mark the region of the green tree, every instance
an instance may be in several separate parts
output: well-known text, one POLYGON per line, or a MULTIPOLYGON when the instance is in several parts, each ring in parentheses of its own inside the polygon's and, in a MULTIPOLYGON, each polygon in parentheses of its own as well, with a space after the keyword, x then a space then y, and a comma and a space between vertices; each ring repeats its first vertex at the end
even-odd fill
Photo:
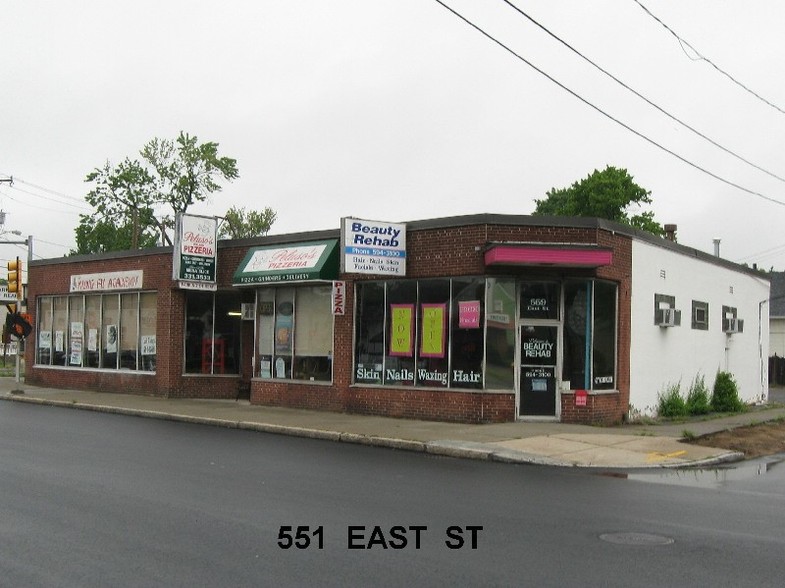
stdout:
MULTIPOLYGON (((96 220, 88 215, 80 215, 80 222, 75 231, 75 239, 77 246, 76 250, 71 250, 70 255, 101 253, 103 252, 132 249, 133 235, 135 231, 133 224, 118 225, 106 220, 96 220)), ((157 233, 144 233, 141 237, 137 236, 138 247, 147 248, 157 246, 157 233)))
POLYGON ((108 161, 102 168, 97 168, 87 175, 85 181, 94 185, 85 197, 86 202, 95 208, 95 213, 91 215, 80 215, 80 220, 75 232, 77 247, 71 254, 85 254, 124 249, 134 249, 154 246, 157 240, 159 223, 155 217, 153 209, 155 202, 153 179, 139 161, 126 159, 113 168, 108 161))
POLYGON ((224 215, 224 221, 219 228, 219 238, 239 239, 265 235, 268 233, 277 216, 274 210, 268 207, 261 211, 257 211, 253 210, 247 211, 244 207, 240 208, 233 206, 224 215))
MULTIPOLYGON (((85 199, 96 211, 90 215, 81 215, 76 232, 77 249, 72 254, 90 253, 153 246, 160 240, 172 244, 166 230, 173 228, 175 215, 185 213, 193 204, 204 201, 222 189, 221 181, 230 181, 239 177, 236 160, 218 155, 218 142, 199 142, 197 137, 181 132, 175 141, 156 138, 145 144, 141 151, 141 161, 127 158, 114 168, 109 162, 87 175, 86 181, 94 185, 85 199)), ((266 209, 258 214, 262 220, 267 220, 267 231, 275 218, 275 213, 266 209)), ((245 223, 257 228, 258 218, 243 211, 245 223)))
POLYGON ((536 206, 534 215, 598 217, 628 225, 660 236, 664 235, 663 227, 655 221, 653 212, 645 211, 632 214, 631 209, 652 203, 650 192, 637 185, 626 170, 608 166, 602 171, 596 170, 587 177, 572 184, 569 188, 552 189, 546 193, 546 199, 535 200, 536 206))
MULTIPOLYGON (((173 226, 173 219, 176 214, 186 212, 191 205, 207 200, 212 194, 221 191, 221 180, 231 181, 239 177, 236 159, 218 156, 218 143, 212 142, 198 143, 198 138, 181 131, 176 141, 156 138, 147 143, 141 151, 142 157, 149 165, 153 173, 157 201, 169 205, 173 216, 164 218, 164 224, 169 227, 173 226)), ((164 239, 169 240, 164 233, 164 239)))

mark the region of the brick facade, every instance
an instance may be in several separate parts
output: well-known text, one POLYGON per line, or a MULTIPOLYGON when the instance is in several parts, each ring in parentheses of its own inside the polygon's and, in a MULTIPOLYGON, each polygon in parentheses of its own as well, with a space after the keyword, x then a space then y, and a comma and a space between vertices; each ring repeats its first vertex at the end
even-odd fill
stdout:
MULTIPOLYGON (((347 284, 345 315, 335 317, 332 383, 252 379, 252 366, 254 343, 253 322, 242 321, 242 372, 238 375, 183 374, 185 305, 186 295, 171 279, 172 255, 171 247, 152 250, 37 261, 30 266, 28 294, 33 315, 37 296, 69 294, 71 275, 142 269, 144 290, 157 292, 157 372, 135 372, 35 365, 34 345, 28 345, 26 357, 26 380, 37 385, 176 397, 213 398, 236 398, 239 393, 258 404, 398 417, 473 423, 513 421, 516 417, 516 397, 513 391, 506 393, 418 387, 353 385, 354 283, 365 280, 379 280, 379 276, 341 275, 347 284)), ((438 278, 464 276, 501 275, 525 279, 603 278, 618 283, 617 370, 615 391, 589 394, 587 407, 575 407, 574 394, 561 394, 561 421, 599 424, 623 420, 629 403, 631 237, 595 219, 549 219, 481 215, 472 217, 409 222, 407 232, 407 278, 438 278), (490 243, 534 243, 595 245, 613 250, 613 264, 595 269, 528 267, 485 268, 484 252, 490 243)), ((284 244, 339 237, 339 230, 219 243, 218 276, 219 290, 232 288, 233 274, 250 247, 277 243, 284 244)), ((253 288, 241 288, 245 301, 253 301, 253 288)))

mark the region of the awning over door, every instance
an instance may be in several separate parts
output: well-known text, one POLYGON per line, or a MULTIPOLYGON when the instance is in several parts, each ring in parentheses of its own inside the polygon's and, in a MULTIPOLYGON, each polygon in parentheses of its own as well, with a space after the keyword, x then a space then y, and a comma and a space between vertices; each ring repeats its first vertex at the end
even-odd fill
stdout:
POLYGON ((337 239, 302 243, 264 246, 250 249, 234 274, 233 284, 238 286, 279 282, 293 282, 313 280, 337 280, 339 268, 339 252, 337 239))
POLYGON ((486 250, 484 258, 486 266, 548 266, 593 268, 611 265, 613 260, 613 253, 611 249, 593 245, 531 244, 493 244, 486 250))

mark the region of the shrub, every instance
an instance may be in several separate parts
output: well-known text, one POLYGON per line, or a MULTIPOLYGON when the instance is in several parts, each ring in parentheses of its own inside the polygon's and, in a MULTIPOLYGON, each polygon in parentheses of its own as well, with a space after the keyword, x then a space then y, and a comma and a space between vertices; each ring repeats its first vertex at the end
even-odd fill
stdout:
POLYGON ((687 406, 684 399, 680 393, 680 383, 668 385, 665 390, 658 395, 658 416, 667 418, 682 417, 688 415, 687 406))
POLYGON ((718 372, 714 383, 711 401, 711 408, 717 412, 743 412, 744 406, 739 398, 737 384, 731 374, 727 372, 718 372))
POLYGON ((691 415, 701 415, 709 413, 711 409, 710 400, 710 394, 703 375, 698 375, 692 382, 687 396, 686 403, 687 412, 691 415))

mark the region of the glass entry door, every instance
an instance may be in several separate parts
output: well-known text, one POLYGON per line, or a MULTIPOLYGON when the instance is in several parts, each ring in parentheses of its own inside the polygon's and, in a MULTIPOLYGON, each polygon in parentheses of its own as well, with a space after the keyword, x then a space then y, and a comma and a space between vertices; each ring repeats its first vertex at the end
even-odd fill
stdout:
POLYGON ((559 329, 558 325, 541 325, 525 324, 520 327, 520 367, 518 409, 519 416, 556 416, 557 374, 559 329))

